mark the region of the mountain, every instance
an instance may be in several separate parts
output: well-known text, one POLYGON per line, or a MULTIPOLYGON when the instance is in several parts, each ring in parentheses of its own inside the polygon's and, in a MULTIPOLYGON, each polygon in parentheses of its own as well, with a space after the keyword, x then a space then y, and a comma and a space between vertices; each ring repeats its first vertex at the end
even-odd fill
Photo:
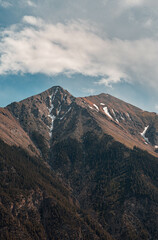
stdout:
POLYGON ((24 100, 18 103, 12 103, 5 109, 9 110, 32 140, 36 146, 44 155, 47 154, 48 150, 51 146, 52 139, 56 134, 60 134, 60 139, 70 135, 80 140, 84 134, 95 127, 95 131, 100 131, 103 133, 111 135, 115 140, 120 142, 130 148, 136 146, 151 153, 152 154, 157 156, 156 152, 158 144, 158 115, 155 113, 149 113, 107 94, 101 94, 97 96, 93 96, 82 98, 76 98, 71 95, 65 90, 60 87, 53 87, 42 93, 24 100), (40 136, 43 140, 43 146, 39 146, 41 143, 37 143, 40 136))
MULTIPOLYGON (((2 203, 3 209, 2 219, 8 216, 11 228, 7 234, 11 231, 15 239, 19 238, 34 239, 110 239, 120 240, 149 239, 154 240, 158 239, 158 140, 158 114, 144 111, 130 104, 124 102, 108 94, 78 98, 73 97, 69 92, 58 86, 53 87, 42 93, 19 102, 15 102, 0 110, 0 132, 2 148, 0 155, 2 164, 1 171, 4 175, 1 187, 5 199, 2 203), (30 199, 33 210, 33 218, 29 206, 30 199), (22 235, 16 230, 20 223, 22 235)), ((7 238, 4 234, 4 229, 9 228, 0 223, 0 229, 1 239, 7 239, 11 239, 11 235, 7 238)))
POLYGON ((75 98, 71 96, 68 92, 58 87, 54 87, 40 94, 24 100, 18 103, 16 102, 10 105, 5 109, 9 110, 16 120, 27 133, 41 153, 47 160, 50 147, 51 145, 51 141, 53 126, 57 121, 56 120, 61 118, 65 116, 69 110, 71 104, 75 98))

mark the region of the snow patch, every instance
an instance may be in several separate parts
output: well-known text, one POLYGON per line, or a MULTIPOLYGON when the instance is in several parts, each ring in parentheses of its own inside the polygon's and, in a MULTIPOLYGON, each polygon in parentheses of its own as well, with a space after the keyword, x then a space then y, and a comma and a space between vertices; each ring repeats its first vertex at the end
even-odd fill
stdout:
POLYGON ((52 135, 52 133, 54 122, 56 118, 56 116, 54 115, 48 115, 51 119, 52 120, 51 127, 49 127, 50 132, 49 133, 50 138, 52 135))
POLYGON ((144 138, 145 142, 145 144, 148 144, 149 142, 148 138, 145 137, 145 135, 149 127, 149 125, 146 127, 145 127, 143 132, 141 133, 140 133, 143 138, 144 138))
POLYGON ((87 106, 91 109, 92 109, 94 108, 89 105, 87 106))
POLYGON ((95 104, 92 105, 97 109, 98 112, 99 110, 99 109, 97 105, 95 104))
POLYGON ((158 149, 158 146, 156 145, 155 144, 155 149, 158 149))
POLYGON ((52 109, 53 111, 54 106, 52 102, 53 94, 51 95, 49 95, 50 107, 49 109, 48 107, 49 113, 51 113, 52 109))
POLYGON ((130 121, 131 119, 131 118, 129 114, 130 113, 126 113, 126 114, 129 119, 130 121))
POLYGON ((59 89, 59 87, 57 87, 53 96, 52 101, 54 101, 57 93, 59 89))
POLYGON ((109 118, 113 119, 109 112, 107 107, 104 107, 103 109, 106 115, 108 115, 109 118))
POLYGON ((71 108, 71 106, 67 111, 60 119, 61 120, 65 117, 68 112, 70 112, 71 108))
POLYGON ((61 109, 62 105, 60 105, 58 110, 57 111, 57 117, 61 111, 61 109))
POLYGON ((121 114, 120 116, 123 121, 125 120, 122 116, 121 114))
POLYGON ((115 118, 115 121, 119 123, 118 119, 117 119, 115 111, 112 109, 112 112, 115 118))
POLYGON ((114 116, 116 116, 115 112, 112 108, 112 114, 113 112, 114 116))
POLYGON ((100 105, 104 106, 105 104, 104 103, 100 103, 100 105))
POLYGON ((63 101, 67 100, 66 99, 66 96, 68 95, 64 95, 63 97, 63 101))
POLYGON ((51 113, 54 108, 53 102, 55 98, 57 92, 59 88, 57 87, 54 94, 53 93, 50 95, 49 96, 50 108, 48 108, 49 112, 49 113, 48 117, 51 118, 51 127, 49 127, 50 133, 49 131, 50 138, 52 136, 52 132, 54 124, 54 122, 56 118, 56 116, 55 115, 51 115, 51 113))

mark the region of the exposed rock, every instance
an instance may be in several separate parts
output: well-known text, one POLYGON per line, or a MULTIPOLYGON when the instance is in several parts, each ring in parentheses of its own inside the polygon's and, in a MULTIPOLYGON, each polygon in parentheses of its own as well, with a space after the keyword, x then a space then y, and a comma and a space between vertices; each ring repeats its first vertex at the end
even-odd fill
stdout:
POLYGON ((0 137, 7 145, 0 141, 0 157, 1 187, 0 212, 2 221, 0 223, 0 239, 19 239, 61 239, 84 240, 92 239, 125 240, 158 240, 158 234, 158 163, 157 159, 158 139, 158 115, 144 111, 107 94, 82 98, 76 98, 60 87, 53 87, 42 93, 24 100, 18 103, 12 103, 4 109, 0 109, 0 137), (33 156, 37 158, 32 158, 28 155, 33 156), (22 147, 27 153, 23 152, 22 147), (13 147, 14 145, 21 148, 13 147))

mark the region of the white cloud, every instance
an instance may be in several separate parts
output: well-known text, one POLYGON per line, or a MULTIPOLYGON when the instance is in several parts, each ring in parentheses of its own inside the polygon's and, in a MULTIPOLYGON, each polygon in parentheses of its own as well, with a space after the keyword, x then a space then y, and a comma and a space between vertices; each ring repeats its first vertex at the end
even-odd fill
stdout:
POLYGON ((114 71, 115 76, 113 78, 113 75, 109 76, 108 76, 105 78, 101 78, 99 81, 95 82, 96 84, 101 85, 106 85, 104 86, 108 87, 112 88, 112 84, 113 84, 117 83, 121 81, 120 78, 119 74, 117 77, 117 75, 114 71))
POLYGON ((149 0, 151 1, 147 0, 119 0, 119 4, 122 8, 126 9, 127 8, 142 8, 147 7, 150 9, 146 9, 146 13, 149 10, 153 10, 154 12, 155 8, 154 10, 155 6, 157 9, 158 5, 158 2, 154 0, 149 0))
POLYGON ((155 108, 158 112, 158 104, 157 105, 156 103, 155 108))
POLYGON ((65 1, 61 0, 49 0, 45 1, 41 0, 15 0, 13 1, 9 0, 5 0, 11 2, 13 6, 13 11, 16 12, 16 16, 13 21, 17 22, 16 17, 26 15, 34 15, 46 20, 47 22, 51 22, 56 23, 60 22, 64 23, 73 20, 83 19, 95 23, 102 33, 102 34, 106 34, 112 38, 117 37, 123 39, 134 39, 153 36, 157 34, 158 10, 158 1, 154 0, 116 0, 85 0, 76 1, 68 0, 65 1), (151 29, 148 27, 144 27, 147 18, 151 18, 153 21, 151 29), (32 3, 36 5, 36 7, 31 7, 32 3), (133 21, 130 19, 133 18, 133 21))
POLYGON ((28 0, 27 2, 28 6, 32 7, 36 7, 36 4, 32 1, 28 0))
POLYGON ((158 70, 157 66, 158 58, 158 39, 149 39, 131 40, 109 39, 108 37, 102 38, 96 33, 92 27, 85 23, 81 22, 73 22, 65 24, 48 24, 37 18, 29 16, 25 16, 23 20, 24 25, 15 26, 1 32, 0 49, 0 75, 11 73, 15 74, 20 73, 29 73, 33 74, 37 73, 41 73, 53 76, 60 73, 70 74, 79 73, 90 76, 101 77, 99 84, 103 84, 107 86, 121 81, 136 82, 155 88, 158 88, 158 80, 157 82, 158 70))
POLYGON ((42 19, 31 16, 24 16, 23 18, 23 22, 24 22, 31 25, 38 26, 39 27, 43 25, 44 23, 42 20, 42 19))
POLYGON ((12 6, 12 4, 11 3, 6 1, 0 0, 0 6, 4 8, 8 8, 12 6))
POLYGON ((135 7, 142 6, 145 2, 147 0, 120 0, 120 1, 122 5, 122 6, 129 7, 135 7))
POLYGON ((82 91, 87 94, 94 95, 96 91, 95 89, 91 88, 83 88, 82 91))
POLYGON ((146 28, 151 28, 153 23, 153 20, 150 18, 149 18, 145 21, 144 26, 146 28))

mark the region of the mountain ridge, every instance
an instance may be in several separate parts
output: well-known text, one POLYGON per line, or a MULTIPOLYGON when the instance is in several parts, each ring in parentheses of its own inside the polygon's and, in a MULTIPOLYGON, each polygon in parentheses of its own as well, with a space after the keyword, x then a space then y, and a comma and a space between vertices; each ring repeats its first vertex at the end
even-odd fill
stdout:
POLYGON ((57 120, 60 126, 60 121, 68 114, 71 109, 70 108, 79 106, 88 111, 88 112, 97 123, 99 128, 100 126, 104 132, 113 136, 117 140, 131 148, 138 145, 141 149, 149 151, 149 152, 157 157, 155 145, 156 147, 158 144, 158 115, 155 113, 150 113, 123 101, 108 94, 101 93, 101 94, 92 96, 84 97, 78 97, 76 98, 70 94, 67 90, 65 90, 59 86, 54 86, 45 91, 41 93, 25 99, 19 102, 15 102, 8 105, 5 109, 9 110, 27 133, 32 140, 32 135, 33 129, 42 133, 42 136, 44 136, 45 142, 48 148, 50 147, 49 138, 50 133, 53 129, 53 124, 57 125, 57 120), (37 119, 42 128, 33 125, 33 127, 27 127, 33 120, 35 124, 37 119), (147 126, 150 126, 145 133, 147 137, 143 137, 142 133, 147 126), (25 107, 27 112, 29 107, 32 111, 26 114, 25 115, 24 111, 25 107), (65 102, 64 96, 67 98, 65 102), (52 129, 48 132, 48 128, 52 129), (148 137, 149 141, 145 141, 148 137), (28 118, 29 115, 30 121, 28 118), (26 124, 23 122, 26 121, 26 124))
POLYGON ((15 102, 0 110, 0 139, 0 157, 1 187, 0 205, 1 209, 0 238, 10 240, 12 236, 19 239, 58 239, 63 240, 68 239, 85 240, 90 239, 99 240, 157 240, 158 236, 157 214, 158 208, 158 156, 155 148, 158 144, 158 119, 157 115, 142 110, 109 95, 101 95, 77 98, 73 97, 70 93, 57 86, 19 102, 15 102), (17 230, 19 225, 22 233, 17 230), (8 141, 9 136, 12 141, 8 141))

